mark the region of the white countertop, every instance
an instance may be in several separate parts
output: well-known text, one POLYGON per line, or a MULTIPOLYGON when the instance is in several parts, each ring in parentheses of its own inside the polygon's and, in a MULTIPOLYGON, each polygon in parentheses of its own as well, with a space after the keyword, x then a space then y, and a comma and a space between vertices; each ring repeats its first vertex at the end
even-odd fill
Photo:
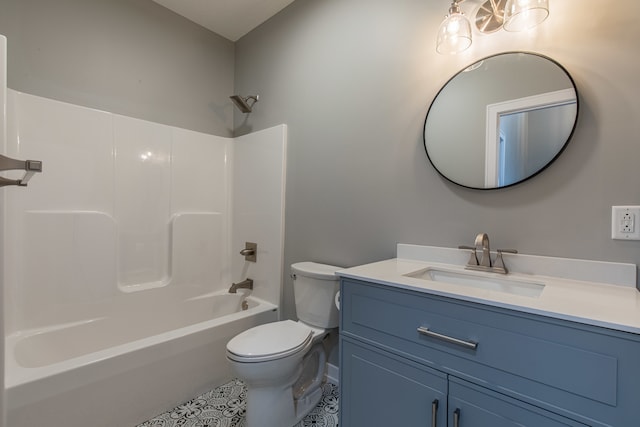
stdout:
POLYGON ((468 252, 456 249, 403 245, 398 245, 398 258, 341 270, 335 273, 342 277, 362 280, 397 288, 410 290, 505 308, 633 333, 640 334, 640 293, 636 287, 636 265, 522 255, 505 255, 505 264, 514 266, 508 275, 477 272, 472 274, 542 283, 544 288, 539 296, 524 296, 503 292, 410 277, 405 275, 430 267, 465 273, 464 266, 468 258, 468 252), (544 274, 528 274, 529 269, 535 269, 544 274), (585 280, 585 271, 589 272, 588 277, 599 281, 585 280), (544 275, 551 272, 555 275, 544 275))

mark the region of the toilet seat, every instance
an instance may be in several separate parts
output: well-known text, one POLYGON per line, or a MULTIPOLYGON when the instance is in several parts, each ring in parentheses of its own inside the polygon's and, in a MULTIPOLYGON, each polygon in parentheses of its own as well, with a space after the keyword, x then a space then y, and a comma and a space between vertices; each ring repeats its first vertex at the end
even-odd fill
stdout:
POLYGON ((227 345, 227 356, 232 360, 237 362, 254 363, 280 359, 293 355, 303 350, 312 342, 313 332, 309 327, 291 320, 287 320, 260 325, 243 332, 231 339, 227 345))

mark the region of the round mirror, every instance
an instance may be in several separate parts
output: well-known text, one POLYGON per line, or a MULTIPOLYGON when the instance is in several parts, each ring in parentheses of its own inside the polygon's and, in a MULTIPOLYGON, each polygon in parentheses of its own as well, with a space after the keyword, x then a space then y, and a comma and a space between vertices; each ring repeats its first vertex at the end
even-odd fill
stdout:
POLYGON ((456 74, 439 92, 429 108, 424 127, 424 142, 427 155, 438 172, 447 179, 462 186, 477 189, 492 189, 515 185, 539 173, 557 158, 568 142, 574 130, 578 113, 578 99, 575 84, 566 70, 556 62, 538 54, 511 52, 488 57, 473 64, 456 74))

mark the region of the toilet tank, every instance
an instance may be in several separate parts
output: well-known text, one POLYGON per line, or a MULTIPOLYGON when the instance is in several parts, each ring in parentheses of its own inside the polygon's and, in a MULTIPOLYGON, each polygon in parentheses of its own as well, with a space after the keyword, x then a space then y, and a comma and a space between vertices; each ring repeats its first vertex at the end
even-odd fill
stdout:
POLYGON ((338 327, 338 311, 334 302, 335 296, 339 289, 339 278, 334 273, 343 267, 339 267, 311 262, 301 262, 290 265, 293 279, 296 312, 299 320, 316 327, 328 329, 338 327))

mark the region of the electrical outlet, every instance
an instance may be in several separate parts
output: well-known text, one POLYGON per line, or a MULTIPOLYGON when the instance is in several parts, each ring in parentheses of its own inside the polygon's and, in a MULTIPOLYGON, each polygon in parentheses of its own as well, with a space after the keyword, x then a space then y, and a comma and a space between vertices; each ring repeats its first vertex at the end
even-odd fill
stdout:
POLYGON ((620 231, 627 234, 632 233, 634 232, 635 228, 635 214, 627 212, 626 211, 623 215, 622 219, 619 226, 619 231, 620 231))
POLYGON ((612 239, 627 240, 640 240, 640 227, 638 223, 640 220, 640 206, 612 206, 612 220, 611 235, 612 239))

